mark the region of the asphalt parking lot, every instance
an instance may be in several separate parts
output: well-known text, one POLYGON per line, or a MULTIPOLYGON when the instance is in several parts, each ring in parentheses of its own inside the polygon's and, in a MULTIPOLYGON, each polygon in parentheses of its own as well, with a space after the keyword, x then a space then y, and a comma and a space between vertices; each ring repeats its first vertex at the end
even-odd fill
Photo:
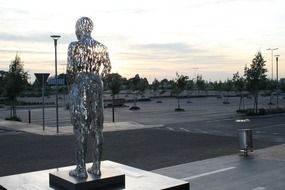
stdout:
MULTIPOLYGON (((105 138, 103 160, 110 160, 147 170, 153 170, 168 176, 188 180, 192 183, 191 189, 197 190, 204 189, 214 183, 216 189, 238 189, 261 190, 270 189, 270 183, 274 183, 276 188, 285 187, 278 177, 269 181, 261 180, 266 176, 259 172, 263 171, 270 175, 271 168, 284 167, 282 159, 278 164, 273 161, 279 158, 271 158, 268 162, 261 160, 253 154, 252 162, 239 162, 237 130, 243 128, 253 129, 254 143, 255 150, 280 144, 285 142, 285 119, 284 114, 280 114, 258 117, 247 117, 235 113, 238 103, 238 98, 232 98, 230 104, 222 104, 220 99, 212 98, 202 98, 192 99, 192 104, 187 104, 185 99, 182 105, 186 112, 173 112, 176 105, 176 99, 162 99, 162 103, 158 104, 154 101, 139 103, 141 110, 137 111, 130 111, 128 107, 116 108, 116 121, 129 121, 144 124, 159 124, 159 127, 143 129, 104 132, 105 138), (221 180, 227 177, 229 171, 232 179, 237 178, 241 184, 246 177, 238 178, 243 174, 253 175, 260 179, 240 186, 221 180), (188 164, 195 172, 188 171, 178 176, 172 174, 180 164, 188 164), (233 165, 221 165, 220 169, 212 166, 227 159, 219 156, 232 155, 228 160, 233 165), (249 174, 244 166, 249 163, 254 170, 249 174), (215 159, 209 162, 205 161, 205 167, 200 167, 199 162, 204 163, 204 159, 215 159), (246 123, 236 122, 241 119, 248 119, 246 123), (203 174, 211 174, 205 178, 203 174), (203 176, 199 180, 196 176, 203 176), (265 167, 264 171, 258 168, 265 167)), ((3 176, 32 171, 74 165, 74 149, 73 144, 74 140, 72 135, 56 136, 47 136, 37 135, 4 128, 0 128, 0 148, 1 152, 0 163, 0 176, 3 176)), ((46 111, 46 126, 52 129, 55 125, 55 107, 48 107, 46 111)), ((60 127, 70 126, 68 111, 60 106, 60 127)), ((32 108, 32 122, 41 127, 42 120, 41 115, 41 108, 32 108)), ((23 120, 27 122, 27 108, 19 108, 18 113, 23 120)), ((107 108, 105 112, 105 122, 111 122, 111 109, 107 108)), ((284 170, 275 170, 271 175, 278 176, 284 170)), ((3 108, 0 112, 2 118, 9 112, 3 108)), ((263 99, 263 105, 268 107, 266 103, 268 99, 263 99)), ((88 154, 88 161, 91 161, 90 154, 88 154)), ((276 152, 283 152, 281 148, 276 152)), ((252 106, 249 101, 247 106, 252 106)))
MULTIPOLYGON (((222 104, 223 100, 215 97, 209 97, 205 98, 192 98, 191 103, 187 103, 188 99, 181 99, 181 107, 185 109, 185 112, 174 112, 174 110, 177 106, 177 100, 174 98, 159 98, 163 103, 156 103, 156 99, 151 100, 153 101, 141 102, 136 103, 141 109, 137 111, 133 111, 129 110, 129 106, 132 106, 132 103, 126 103, 126 107, 120 107, 115 109, 115 121, 133 121, 144 124, 167 124, 188 122, 213 120, 230 119, 238 119, 244 117, 239 115, 234 112, 238 109, 239 101, 239 97, 233 97, 229 98, 230 104, 222 104)), ((29 119, 29 109, 31 112, 31 122, 35 124, 42 125, 42 108, 39 106, 33 106, 29 107, 20 107, 17 111, 18 116, 25 122, 28 123, 29 119)), ((47 107, 45 110, 45 120, 46 126, 52 127, 56 127, 55 116, 56 118, 55 107, 47 107)), ((59 109, 59 126, 70 126, 70 120, 69 111, 62 106, 59 109)), ((104 110, 105 122, 112 122, 112 112, 111 108, 105 108, 104 110)), ((260 97, 259 107, 269 108, 274 106, 268 105, 268 97, 260 97)), ((9 112, 8 107, 0 110, 0 119, 3 119, 9 116, 9 112)), ((252 99, 246 99, 245 102, 246 108, 252 108, 253 106, 252 99)), ((280 98, 280 106, 285 106, 285 100, 280 98)), ((62 101, 59 105, 63 105, 62 101)))
MULTIPOLYGON (((103 160, 109 160, 114 161, 146 170, 152 170, 184 163, 225 155, 238 153, 238 145, 236 137, 229 137, 204 134, 188 133, 176 131, 162 130, 155 129, 146 129, 106 132, 104 134, 104 149, 103 160)), ((0 142, 0 149, 1 153, 0 162, 1 167, 0 176, 10 175, 20 173, 73 165, 74 163, 74 137, 70 135, 58 136, 45 136, 22 133, 1 136, 0 142)), ((278 144, 273 142, 255 141, 255 148, 261 148, 278 144)), ((91 157, 89 153, 87 161, 91 162, 91 157)))

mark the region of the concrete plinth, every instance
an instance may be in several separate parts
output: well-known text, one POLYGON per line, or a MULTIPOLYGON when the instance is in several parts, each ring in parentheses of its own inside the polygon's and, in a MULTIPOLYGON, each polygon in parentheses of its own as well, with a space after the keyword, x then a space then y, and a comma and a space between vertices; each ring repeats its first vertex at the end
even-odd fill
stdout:
MULTIPOLYGON (((125 174, 125 187, 113 186, 107 187, 103 189, 111 190, 130 190, 134 189, 155 190, 189 190, 191 185, 187 182, 164 176, 143 170, 121 164, 110 161, 102 161, 101 166, 102 176, 104 176, 104 171, 112 171, 118 174, 125 174)), ((0 177, 0 185, 9 190, 15 190, 13 189, 22 190, 30 190, 34 189, 45 190, 54 190, 60 188, 55 188, 50 186, 49 181, 49 173, 66 173, 63 175, 68 175, 69 171, 75 168, 75 166, 70 166, 56 169, 46 170, 15 175, 0 177)), ((88 164, 87 167, 89 167, 93 164, 88 164)))

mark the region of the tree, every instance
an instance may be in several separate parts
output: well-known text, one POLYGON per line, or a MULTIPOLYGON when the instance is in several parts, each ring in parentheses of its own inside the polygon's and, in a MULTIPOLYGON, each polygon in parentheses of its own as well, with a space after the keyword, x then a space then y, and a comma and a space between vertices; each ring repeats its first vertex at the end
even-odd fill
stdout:
POLYGON ((177 73, 176 72, 176 77, 175 82, 173 87, 173 91, 176 96, 177 100, 177 109, 176 107, 175 111, 183 111, 185 110, 180 107, 180 95, 186 88, 187 84, 188 76, 180 75, 177 73))
POLYGON ((5 88, 8 78, 8 72, 0 70, 0 96, 4 95, 5 88))
POLYGON ((154 81, 153 81, 151 86, 154 94, 154 98, 155 97, 157 96, 157 92, 159 89, 160 82, 159 84, 159 82, 155 77, 154 81))
POLYGON ((141 109, 137 106, 137 95, 140 88, 139 84, 141 79, 140 78, 139 74, 136 74, 134 78, 130 78, 129 81, 129 88, 133 91, 134 95, 134 105, 129 109, 133 110, 137 110, 141 109))
POLYGON ((229 104, 229 92, 232 90, 233 84, 231 80, 227 79, 224 83, 223 86, 223 90, 227 92, 226 93, 224 96, 224 99, 223 104, 229 104))
MULTIPOLYGON (((160 83, 156 78, 155 78, 153 82, 152 83, 151 87, 152 87, 153 92, 155 99, 157 96, 157 91, 159 91, 160 83)), ((162 103, 162 101, 158 99, 157 98, 156 103, 162 103)))
POLYGON ((7 78, 8 79, 6 85, 6 95, 11 103, 10 119, 17 118, 17 116, 15 107, 16 101, 16 97, 24 90, 28 83, 27 81, 28 79, 28 73, 24 71, 24 66, 22 61, 21 63, 21 59, 20 56, 16 55, 14 60, 11 63, 9 67, 9 70, 7 78))
POLYGON ((202 76, 203 75, 197 75, 196 82, 197 87, 198 91, 198 95, 200 95, 200 91, 202 91, 206 89, 206 85, 205 81, 202 76))
POLYGON ((173 86, 174 82, 173 80, 162 79, 160 82, 160 86, 161 92, 160 90, 160 95, 164 94, 166 91, 167 90, 171 90, 173 86))
POLYGON ((138 85, 138 91, 139 91, 141 96, 145 96, 143 95, 146 89, 148 89, 149 85, 147 78, 140 78, 138 85))
POLYGON ((245 80, 241 75, 240 77, 239 72, 235 72, 237 73, 233 74, 233 79, 232 79, 235 89, 239 92, 240 98, 239 105, 239 109, 240 111, 242 106, 244 110, 245 109, 244 98, 243 93, 245 90, 245 80))
MULTIPOLYGON (((283 79, 280 80, 280 85, 279 83, 280 87, 279 87, 281 91, 281 92, 285 93, 285 80, 283 79)), ((285 97, 282 98, 285 99, 285 97)))
POLYGON ((111 91, 112 95, 120 94, 118 93, 120 92, 122 85, 122 76, 120 74, 116 73, 110 73, 112 74, 108 74, 105 79, 106 83, 108 87, 111 91))
POLYGON ((111 91, 112 95, 112 121, 115 122, 115 112, 114 108, 115 104, 115 96, 117 93, 118 95, 120 91, 122 86, 122 79, 121 75, 120 75, 117 73, 110 73, 112 74, 108 74, 105 79, 106 82, 108 87, 111 91))
POLYGON ((160 82, 160 86, 163 91, 169 88, 170 87, 171 89, 171 86, 169 86, 170 81, 167 79, 162 79, 160 82))
POLYGON ((246 79, 247 89, 253 94, 254 98, 254 109, 255 113, 258 113, 258 95, 260 90, 264 84, 264 83, 266 79, 266 74, 264 74, 268 71, 265 68, 265 61, 260 51, 255 55, 255 56, 252 61, 250 68, 246 67, 245 67, 244 71, 244 75, 246 79))
POLYGON ((217 82, 216 80, 213 84, 213 88, 216 92, 216 95, 218 99, 221 99, 222 97, 222 93, 221 93, 223 88, 223 84, 222 81, 217 82))
POLYGON ((186 89, 188 92, 188 99, 187 103, 192 103, 191 98, 191 94, 194 86, 194 82, 193 79, 187 81, 186 89))
POLYGON ((267 79, 265 82, 266 90, 270 91, 269 92, 270 97, 269 95, 269 101, 268 105, 274 105, 274 103, 272 101, 273 97, 273 93, 277 86, 276 83, 276 81, 267 79))

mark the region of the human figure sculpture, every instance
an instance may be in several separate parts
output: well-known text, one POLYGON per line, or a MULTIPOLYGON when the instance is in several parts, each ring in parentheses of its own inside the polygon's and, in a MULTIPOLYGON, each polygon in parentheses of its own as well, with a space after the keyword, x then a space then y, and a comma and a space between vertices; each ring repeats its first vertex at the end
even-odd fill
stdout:
POLYGON ((91 35, 93 28, 93 23, 91 19, 87 17, 81 17, 76 23, 76 34, 78 41, 69 43, 68 52, 67 77, 67 83, 69 94, 69 100, 71 120, 75 137, 75 152, 76 168, 70 171, 68 175, 80 178, 87 178, 86 165, 87 142, 89 133, 92 139, 92 151, 93 163, 92 167, 87 170, 89 173, 99 177, 101 174, 100 167, 103 148, 103 123, 104 119, 103 110, 103 85, 102 78, 111 71, 111 67, 107 47, 93 39, 91 35))

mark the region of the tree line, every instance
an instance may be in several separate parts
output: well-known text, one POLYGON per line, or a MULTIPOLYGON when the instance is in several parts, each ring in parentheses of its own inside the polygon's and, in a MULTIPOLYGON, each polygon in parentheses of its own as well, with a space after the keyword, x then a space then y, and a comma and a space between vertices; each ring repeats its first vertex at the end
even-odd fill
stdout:
POLYGON ((270 100, 269 104, 272 104, 272 97, 273 93, 279 94, 279 89, 283 92, 285 92, 285 83, 279 84, 279 81, 271 80, 267 78, 265 64, 266 62, 260 51, 254 56, 249 67, 245 66, 243 75, 238 72, 233 74, 232 78, 224 81, 215 81, 213 82, 204 80, 202 76, 198 74, 194 79, 189 76, 181 75, 177 72, 175 79, 170 80, 166 79, 159 81, 156 78, 150 85, 146 78, 140 78, 138 74, 128 80, 117 73, 110 74, 105 80, 108 89, 112 92, 113 96, 119 93, 121 89, 127 89, 131 90, 136 94, 140 93, 143 94, 146 89, 151 89, 154 97, 161 95, 167 90, 170 90, 172 95, 177 97, 177 106, 176 111, 184 111, 180 106, 180 100, 182 92, 188 92, 188 97, 191 97, 191 93, 195 90, 199 96, 203 92, 207 94, 208 91, 216 91, 216 96, 224 99, 223 103, 229 103, 228 99, 229 93, 233 91, 237 92, 240 98, 238 110, 244 110, 244 97, 247 96, 252 95, 254 99, 253 104, 254 113, 259 113, 258 104, 258 98, 261 91, 270 96, 270 100), (116 81, 116 85, 114 85, 114 81, 116 81), (115 86, 116 90, 112 90, 115 86))
MULTIPOLYGON (((110 91, 114 100, 115 95, 120 93, 121 90, 127 90, 135 94, 134 107, 136 107, 137 95, 142 94, 148 89, 152 92, 154 97, 159 96, 170 90, 172 96, 176 96, 178 101, 178 111, 180 108, 180 100, 181 94, 187 92, 189 97, 194 90, 198 95, 207 94, 208 91, 215 91, 217 97, 224 97, 224 103, 228 102, 229 93, 232 91, 238 92, 240 96, 239 110, 243 108, 243 103, 246 92, 250 93, 254 99, 254 110, 258 113, 258 97, 261 90, 267 92, 272 98, 272 94, 276 91, 278 83, 275 81, 268 79, 266 75, 265 61, 260 51, 254 57, 249 67, 245 66, 243 75, 238 72, 233 74, 233 77, 224 81, 214 81, 214 82, 205 80, 201 74, 199 74, 195 77, 187 76, 176 73, 175 78, 170 80, 165 78, 161 80, 154 79, 150 84, 146 77, 140 77, 138 73, 133 77, 128 79, 122 76, 118 73, 112 73, 103 78, 105 89, 110 91)), ((11 106, 11 117, 17 117, 15 109, 15 106, 17 102, 17 97, 24 93, 27 88, 29 92, 39 88, 37 80, 32 84, 28 83, 29 75, 24 69, 24 65, 19 55, 16 55, 14 60, 11 61, 8 71, 0 71, 0 96, 7 98, 11 106)), ((284 92, 285 90, 285 84, 283 83, 278 86, 284 92)), ((67 93, 66 88, 63 86, 59 93, 67 93)), ((65 74, 64 73, 57 75, 60 77, 65 78, 65 74)))

